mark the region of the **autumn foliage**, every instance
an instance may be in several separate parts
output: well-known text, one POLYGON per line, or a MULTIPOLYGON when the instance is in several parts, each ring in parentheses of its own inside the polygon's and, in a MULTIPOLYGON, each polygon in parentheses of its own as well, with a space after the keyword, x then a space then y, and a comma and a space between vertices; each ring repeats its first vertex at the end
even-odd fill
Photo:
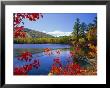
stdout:
POLYGON ((21 67, 14 67, 14 75, 28 75, 28 72, 34 68, 38 69, 38 68, 40 65, 39 59, 35 60, 30 64, 27 64, 21 67))
POLYGON ((28 19, 30 21, 36 21, 41 18, 43 18, 43 15, 40 13, 14 13, 13 18, 15 20, 13 20, 14 34, 14 38, 25 38, 26 37, 26 33, 24 31, 23 33, 24 26, 19 25, 21 24, 24 25, 23 19, 28 19))
MULTIPOLYGON (((36 42, 39 43, 68 43, 68 41, 71 45, 70 51, 68 57, 69 58, 65 58, 67 61, 66 65, 63 65, 60 57, 59 57, 62 53, 61 49, 53 50, 50 48, 44 48, 43 52, 45 56, 46 55, 49 56, 54 54, 57 57, 53 58, 53 62, 50 70, 49 75, 89 75, 96 75, 96 71, 97 71, 96 67, 96 63, 92 63, 93 67, 92 68, 88 68, 82 67, 81 66, 78 62, 79 57, 81 57, 81 60, 84 56, 88 59, 96 59, 97 55, 97 34, 96 36, 97 32, 96 24, 93 26, 87 29, 89 29, 89 30, 85 32, 85 30, 82 31, 83 28, 80 23, 79 19, 78 18, 76 24, 75 22, 74 31, 71 33, 74 35, 70 36, 73 37, 69 40, 70 37, 57 38, 44 38, 34 39, 39 41, 36 42), (80 30, 80 31, 78 30, 79 28, 80 30)), ((26 36, 27 36, 26 32, 24 32, 24 24, 23 19, 28 19, 30 21, 36 21, 43 17, 44 16, 40 13, 14 13, 13 18, 14 19, 13 23, 14 33, 13 31, 14 38, 17 38, 22 40, 22 41, 26 40, 26 36)), ((40 67, 41 63, 40 64, 40 59, 32 60, 33 57, 31 52, 27 51, 23 52, 16 58, 20 61, 30 62, 30 64, 26 64, 20 67, 14 67, 14 75, 28 75, 28 72, 34 68, 38 69, 40 67)), ((34 40, 28 39, 29 40, 32 42, 34 40)))

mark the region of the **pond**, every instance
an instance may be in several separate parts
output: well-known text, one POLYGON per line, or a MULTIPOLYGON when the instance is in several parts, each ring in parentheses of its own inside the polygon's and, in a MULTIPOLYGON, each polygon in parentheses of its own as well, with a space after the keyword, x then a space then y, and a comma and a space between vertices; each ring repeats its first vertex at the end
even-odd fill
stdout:
MULTIPOLYGON (((62 44, 14 44, 14 67, 19 67, 17 66, 21 67, 26 64, 32 63, 31 62, 35 59, 39 59, 40 63, 40 67, 37 69, 35 68, 34 70, 34 68, 28 72, 28 75, 48 75, 49 72, 53 63, 53 59, 54 59, 58 57, 60 58, 61 63, 65 66, 67 63, 67 59, 70 55, 70 49, 69 51, 70 45, 62 44), (20 52, 24 51, 22 50, 26 51, 25 50, 31 51, 32 54, 33 52, 32 56, 32 60, 29 62, 22 61, 17 59, 20 52), (52 54, 50 55, 45 55, 43 51, 45 48, 51 48, 52 50, 52 54), (58 49, 60 49, 61 53, 59 54, 56 53, 57 48, 58 49)), ((72 59, 71 57, 71 61, 73 61, 72 59)))
MULTIPOLYGON (((67 44, 14 44, 14 68, 17 67, 21 67, 27 64, 31 64, 34 60, 38 60, 39 58, 40 65, 41 66, 37 68, 39 69, 34 68, 28 72, 28 75, 48 75, 52 66, 53 62, 54 59, 56 58, 60 58, 61 63, 63 66, 67 66, 66 65, 68 61, 68 57, 70 62, 74 62, 74 58, 72 57, 70 57, 70 48, 71 46, 67 44), (32 60, 28 62, 20 60, 18 60, 18 58, 21 52, 23 52, 24 51, 28 51, 32 53, 32 60), (50 55, 46 55, 44 51, 45 48, 48 48, 52 49, 52 53, 50 55), (60 50, 60 54, 56 53, 57 50, 60 50)), ((84 62, 84 64, 88 64, 86 63, 84 62)))

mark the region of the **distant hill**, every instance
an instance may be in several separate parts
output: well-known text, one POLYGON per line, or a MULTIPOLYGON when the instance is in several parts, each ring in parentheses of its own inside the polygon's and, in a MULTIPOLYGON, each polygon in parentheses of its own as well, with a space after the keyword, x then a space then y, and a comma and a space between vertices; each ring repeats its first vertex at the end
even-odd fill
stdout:
POLYGON ((41 32, 30 29, 26 28, 25 27, 23 31, 26 32, 28 37, 35 38, 40 38, 44 37, 53 38, 54 36, 41 32))

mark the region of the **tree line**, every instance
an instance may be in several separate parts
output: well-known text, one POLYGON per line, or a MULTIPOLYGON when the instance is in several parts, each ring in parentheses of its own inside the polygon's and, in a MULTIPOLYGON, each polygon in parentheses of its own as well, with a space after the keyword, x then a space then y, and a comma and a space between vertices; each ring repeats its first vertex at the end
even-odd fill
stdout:
POLYGON ((14 38, 14 43, 17 44, 49 44, 47 43, 54 44, 68 44, 69 42, 69 40, 70 36, 63 36, 63 37, 49 38, 14 38))

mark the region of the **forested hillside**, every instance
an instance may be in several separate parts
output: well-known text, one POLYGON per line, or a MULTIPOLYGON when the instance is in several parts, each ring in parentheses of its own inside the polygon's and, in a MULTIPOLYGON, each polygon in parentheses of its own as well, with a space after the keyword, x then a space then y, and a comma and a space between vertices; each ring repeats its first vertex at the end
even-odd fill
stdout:
POLYGON ((23 31, 27 33, 29 36, 27 37, 36 38, 42 38, 40 37, 49 38, 53 38, 53 36, 39 31, 31 30, 33 29, 24 28, 24 30, 23 31))

